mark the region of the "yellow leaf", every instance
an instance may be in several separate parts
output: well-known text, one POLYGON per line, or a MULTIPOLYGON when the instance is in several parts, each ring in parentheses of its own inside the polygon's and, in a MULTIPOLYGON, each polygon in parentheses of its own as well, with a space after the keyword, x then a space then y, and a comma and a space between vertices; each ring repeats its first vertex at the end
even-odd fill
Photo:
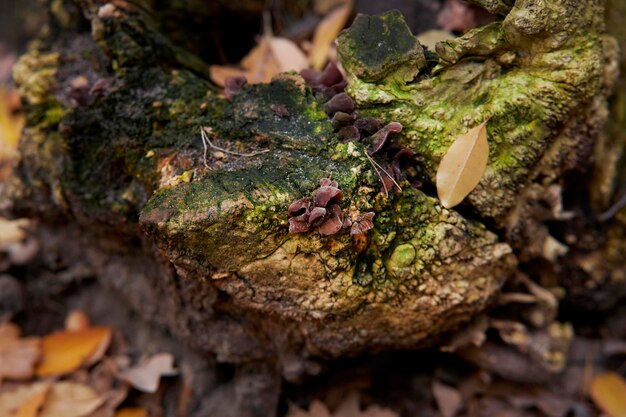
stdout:
POLYGON ((92 327, 87 329, 76 331, 67 331, 57 332, 43 338, 42 343, 42 359, 37 369, 37 376, 43 376, 59 375, 72 372, 85 364, 92 363, 98 360, 103 355, 111 340, 111 329, 107 327, 92 327))
POLYGON ((594 377, 591 384, 590 391, 590 395, 593 401, 597 406, 600 409, 610 417, 626 417, 626 381, 619 374, 612 372, 607 372, 594 377))
POLYGON ((349 3, 336 9, 327 15, 318 25, 315 31, 313 38, 310 55, 310 61, 313 68, 321 70, 327 62, 330 49, 332 44, 335 40, 340 32, 344 27, 351 12, 351 4, 349 3))
POLYGON ((22 380, 31 378, 34 373, 36 363, 40 356, 40 341, 37 337, 23 338, 19 338, 20 328, 10 323, 0 325, 0 381, 4 378, 22 380))
POLYGON ((115 417, 149 417, 148 413, 145 409, 138 407, 132 407, 134 408, 127 407, 129 408, 124 408, 119 410, 115 413, 115 417))
POLYGON ((282 72, 291 71, 299 71, 308 67, 308 62, 306 57, 296 44, 287 39, 269 36, 263 36, 259 44, 250 51, 247 56, 242 59, 241 64, 241 68, 214 65, 210 67, 210 71, 211 79, 217 84, 223 87, 226 78, 233 76, 244 76, 250 84, 270 82, 273 77, 282 72))
POLYGON ((476 187, 483 175, 487 164, 489 149, 487 139, 486 121, 456 139, 442 159, 437 170, 436 178, 437 192, 443 206, 449 208, 456 206, 476 187))
POLYGON ((44 404, 47 398, 50 388, 50 386, 46 384, 42 389, 40 389, 21 404, 16 414, 16 417, 36 417, 39 415, 39 411, 44 404))
POLYGON ((66 381, 61 381, 53 385, 41 411, 38 417, 81 417, 89 415, 99 407, 104 402, 104 398, 99 396, 94 390, 87 386, 78 383, 66 381))
MULTIPOLYGON (((35 397, 39 395, 43 392, 48 392, 49 388, 49 384, 45 382, 39 382, 29 385, 22 385, 11 391, 5 391, 0 393, 0 416, 12 416, 16 417, 20 411, 22 407, 28 408, 27 402, 28 404, 35 397)), ((23 413, 26 413, 26 409, 23 413)))
POLYGON ((177 375, 178 371, 173 366, 174 357, 168 353, 159 353, 143 361, 139 364, 122 372, 120 377, 133 385, 138 390, 149 393, 153 393, 157 391, 161 377, 168 376, 177 375))

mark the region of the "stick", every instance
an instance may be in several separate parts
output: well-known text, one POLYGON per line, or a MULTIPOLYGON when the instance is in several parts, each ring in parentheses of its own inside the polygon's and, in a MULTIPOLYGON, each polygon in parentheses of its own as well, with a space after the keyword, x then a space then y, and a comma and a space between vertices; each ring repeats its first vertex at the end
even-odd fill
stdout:
POLYGON ((240 153, 228 150, 220 147, 212 143, 208 136, 212 132, 211 128, 207 127, 201 127, 201 136, 203 144, 204 150, 204 163, 205 167, 209 168, 207 162, 207 153, 208 147, 215 149, 228 154, 244 157, 250 157, 269 152, 269 149, 267 149, 251 153, 240 153))

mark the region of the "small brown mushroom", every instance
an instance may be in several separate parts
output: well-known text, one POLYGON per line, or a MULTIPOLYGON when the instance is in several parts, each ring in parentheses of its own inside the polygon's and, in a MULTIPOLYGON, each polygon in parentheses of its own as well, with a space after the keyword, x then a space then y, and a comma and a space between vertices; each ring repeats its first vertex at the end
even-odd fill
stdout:
POLYGON ((343 126, 337 133, 337 137, 340 141, 344 142, 353 141, 358 141, 360 138, 360 134, 358 129, 354 126, 343 126))
POLYGON ((382 126, 381 122, 377 119, 372 117, 367 117, 363 118, 359 118, 354 122, 354 126, 365 135, 371 135, 375 133, 380 130, 382 126))
POLYGON ((338 188, 338 185, 337 181, 334 181, 328 178, 322 178, 320 181, 320 186, 329 186, 338 188))
POLYGON ((342 127, 347 126, 353 123, 354 119, 355 118, 351 115, 343 112, 337 112, 333 117, 331 123, 334 129, 337 130, 341 129, 342 127))
POLYGON ((288 213, 289 217, 294 217, 307 222, 311 207, 311 201, 308 197, 304 197, 294 202, 290 205, 288 209, 288 213), (306 218, 303 217, 306 216, 306 218))
POLYGON ((373 219, 376 213, 370 212, 366 212, 368 213, 359 214, 355 220, 352 224, 350 234, 354 236, 355 235, 363 234, 367 231, 373 228, 374 224, 373 223, 373 219))
POLYGON ((402 131, 402 125, 398 122, 391 122, 384 127, 378 131, 371 137, 372 145, 370 150, 368 152, 370 156, 380 151, 385 145, 387 143, 388 137, 391 133, 398 133, 402 131))
POLYGON ((332 205, 329 210, 330 215, 319 228, 319 232, 324 235, 330 235, 335 234, 341 230, 343 225, 341 218, 341 208, 337 205, 332 205))
POLYGON ((346 93, 339 93, 332 97, 325 105, 325 111, 329 116, 333 116, 336 113, 340 111, 345 113, 350 114, 354 111, 355 107, 354 102, 346 93))
POLYGON ((327 213, 326 209, 322 207, 315 207, 311 212, 309 216, 308 221, 309 226, 314 227, 318 226, 319 225, 323 222, 325 217, 327 213))
POLYGON ((343 196, 343 192, 339 188, 332 186, 322 186, 313 193, 313 202, 316 207, 326 207, 330 204, 337 203, 342 200, 343 196))
POLYGON ((226 78, 224 82, 224 95, 228 100, 232 100, 236 95, 240 93, 242 89, 247 83, 246 77, 242 76, 232 76, 226 78))

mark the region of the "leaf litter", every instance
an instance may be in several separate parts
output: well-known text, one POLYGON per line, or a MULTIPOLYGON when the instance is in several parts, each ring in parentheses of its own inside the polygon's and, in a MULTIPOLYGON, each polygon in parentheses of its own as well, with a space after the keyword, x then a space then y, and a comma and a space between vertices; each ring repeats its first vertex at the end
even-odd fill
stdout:
POLYGON ((160 353, 144 358, 135 366, 129 366, 131 360, 126 356, 107 357, 106 353, 113 343, 113 328, 104 326, 91 326, 89 319, 82 311, 71 311, 66 318, 65 330, 56 331, 42 337, 22 337, 18 326, 10 322, 0 323, 0 417, 78 417, 149 416, 144 407, 120 407, 127 399, 132 387, 141 392, 156 393, 163 376, 171 376, 179 374, 174 365, 174 356, 169 353, 160 353))

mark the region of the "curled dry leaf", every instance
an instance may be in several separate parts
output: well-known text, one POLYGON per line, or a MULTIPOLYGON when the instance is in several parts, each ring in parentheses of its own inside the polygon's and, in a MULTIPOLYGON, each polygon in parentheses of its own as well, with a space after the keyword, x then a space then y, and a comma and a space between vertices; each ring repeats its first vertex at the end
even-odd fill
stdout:
POLYGON ((52 333, 42 339, 42 358, 37 368, 37 375, 44 376, 60 375, 72 372, 84 365, 94 363, 101 358, 108 347, 110 343, 112 332, 111 328, 105 327, 93 327, 77 331, 65 331, 52 333))
POLYGON ((99 407, 105 399, 97 395, 94 390, 87 386, 78 383, 67 381, 61 381, 56 383, 52 386, 49 394, 38 417, 81 417, 89 415, 99 407))
POLYGON ((331 46, 337 37, 339 33, 344 27, 347 21, 351 11, 351 5, 347 4, 337 8, 327 15, 318 25, 314 33, 310 55, 311 66, 316 69, 321 70, 327 62, 331 46))
POLYGON ((44 401, 50 388, 50 384, 46 382, 38 382, 28 385, 22 385, 11 391, 5 391, 0 393, 0 416, 17 416, 24 417, 29 416, 28 412, 32 411, 34 407, 36 412, 41 406, 41 404, 36 404, 38 398, 44 397, 44 401))
POLYGON ((590 397, 599 409, 611 417, 622 417, 626 416, 626 382, 622 376, 613 372, 607 372, 594 377, 591 384, 590 391, 590 397))
POLYGON ((248 83, 252 84, 269 82, 273 77, 282 72, 291 71, 300 71, 308 67, 308 62, 306 57, 296 44, 289 40, 284 38, 275 37, 264 35, 256 47, 252 49, 248 55, 241 60, 241 68, 212 65, 210 68, 211 79, 220 86, 224 87, 226 83, 226 79, 230 77, 245 77, 248 83))
POLYGON ((40 356, 40 339, 35 337, 23 338, 19 338, 20 331, 18 327, 10 323, 0 324, 0 381, 5 378, 10 379, 22 380, 31 378, 34 373, 36 363, 40 356))
POLYGON ((15 415, 17 417, 37 417, 47 398, 50 390, 50 386, 46 383, 40 390, 38 386, 37 391, 21 404, 15 415))
POLYGON ((486 121, 457 138, 442 159, 437 170, 436 179, 437 192, 443 206, 449 208, 456 206, 476 187, 483 175, 487 164, 489 149, 487 139, 486 121))
POLYGON ((160 382, 161 376, 173 376, 179 373, 173 366, 174 359, 172 354, 166 353, 160 353, 142 361, 137 365, 121 372, 120 377, 130 383, 138 390, 148 393, 153 393, 157 391, 160 382))

